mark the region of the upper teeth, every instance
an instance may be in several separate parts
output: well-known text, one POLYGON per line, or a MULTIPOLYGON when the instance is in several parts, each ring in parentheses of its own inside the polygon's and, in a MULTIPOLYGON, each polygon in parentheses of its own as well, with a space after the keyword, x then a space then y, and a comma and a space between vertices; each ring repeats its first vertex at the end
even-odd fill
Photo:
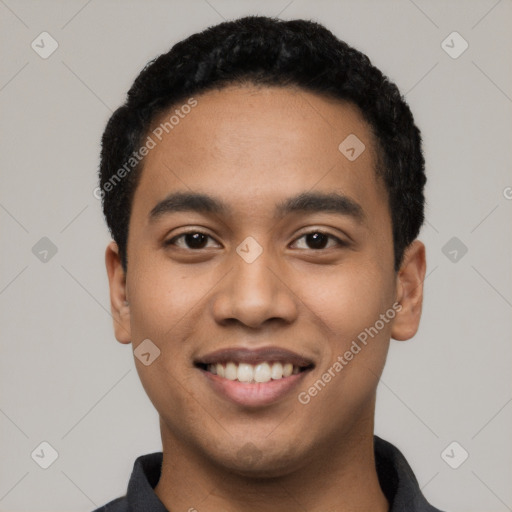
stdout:
POLYGON ((216 364, 209 364, 206 369, 211 373, 216 374, 229 380, 237 380, 241 382, 254 382, 263 383, 278 379, 299 373, 299 367, 295 366, 291 363, 287 363, 283 364, 279 362, 265 362, 255 365, 244 363, 239 363, 229 362, 225 364, 218 363, 216 364))

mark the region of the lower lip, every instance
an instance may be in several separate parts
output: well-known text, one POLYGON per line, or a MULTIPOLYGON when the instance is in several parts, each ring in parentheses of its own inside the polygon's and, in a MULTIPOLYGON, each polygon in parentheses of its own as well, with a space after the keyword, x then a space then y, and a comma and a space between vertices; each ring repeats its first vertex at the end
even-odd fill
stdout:
POLYGON ((291 392, 303 379, 308 370, 303 371, 297 374, 264 383, 244 383, 237 380, 230 380, 201 369, 200 371, 204 374, 208 381, 215 391, 239 405, 253 407, 259 407, 271 404, 281 399, 291 392))

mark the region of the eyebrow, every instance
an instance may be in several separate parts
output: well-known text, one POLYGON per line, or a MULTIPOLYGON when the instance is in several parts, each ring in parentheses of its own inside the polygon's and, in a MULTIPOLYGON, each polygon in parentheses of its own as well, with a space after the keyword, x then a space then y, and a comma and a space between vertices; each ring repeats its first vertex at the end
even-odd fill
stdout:
MULTIPOLYGON (((361 224, 366 218, 365 212, 359 203, 347 196, 336 193, 304 192, 286 199, 278 203, 275 208, 274 219, 281 218, 291 213, 311 213, 320 212, 333 213, 351 217, 361 224)), ((176 192, 169 195, 155 206, 149 214, 150 221, 155 221, 164 215, 176 212, 189 211, 227 216, 233 214, 231 207, 220 199, 202 193, 184 192, 176 192)))

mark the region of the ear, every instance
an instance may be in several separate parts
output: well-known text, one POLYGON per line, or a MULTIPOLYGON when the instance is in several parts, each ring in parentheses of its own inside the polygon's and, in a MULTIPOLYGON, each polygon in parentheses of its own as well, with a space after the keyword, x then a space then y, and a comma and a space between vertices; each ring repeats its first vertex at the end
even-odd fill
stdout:
POLYGON ((412 338, 416 333, 418 329, 421 315, 423 299, 423 283, 425 278, 426 266, 425 245, 418 240, 414 240, 406 249, 401 267, 397 274, 397 293, 396 300, 400 303, 401 307, 394 320, 391 333, 391 337, 397 340, 402 341, 412 338))
POLYGON ((106 247, 105 258, 105 262, 109 281, 111 308, 111 312, 114 323, 115 338, 121 343, 126 344, 131 343, 130 310, 127 295, 126 276, 120 260, 118 245, 113 241, 106 247))

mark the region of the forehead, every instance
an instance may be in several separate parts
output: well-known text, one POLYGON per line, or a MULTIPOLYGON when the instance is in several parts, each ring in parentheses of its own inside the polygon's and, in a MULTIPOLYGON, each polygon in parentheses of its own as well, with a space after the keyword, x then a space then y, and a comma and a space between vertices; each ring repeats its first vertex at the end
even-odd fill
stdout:
POLYGON ((385 188, 375 174, 376 151, 372 133, 356 106, 300 89, 285 87, 230 86, 222 89, 209 91, 193 97, 197 104, 192 108, 182 108, 187 102, 174 106, 155 120, 148 134, 156 144, 145 158, 142 174, 135 196, 135 203, 145 204, 148 212, 171 191, 198 191, 222 197, 240 213, 258 214, 258 205, 267 212, 271 203, 281 203, 287 197, 308 191, 337 192, 351 197, 371 209, 374 202, 386 204, 385 188), (354 159, 354 151, 361 154, 354 159))

